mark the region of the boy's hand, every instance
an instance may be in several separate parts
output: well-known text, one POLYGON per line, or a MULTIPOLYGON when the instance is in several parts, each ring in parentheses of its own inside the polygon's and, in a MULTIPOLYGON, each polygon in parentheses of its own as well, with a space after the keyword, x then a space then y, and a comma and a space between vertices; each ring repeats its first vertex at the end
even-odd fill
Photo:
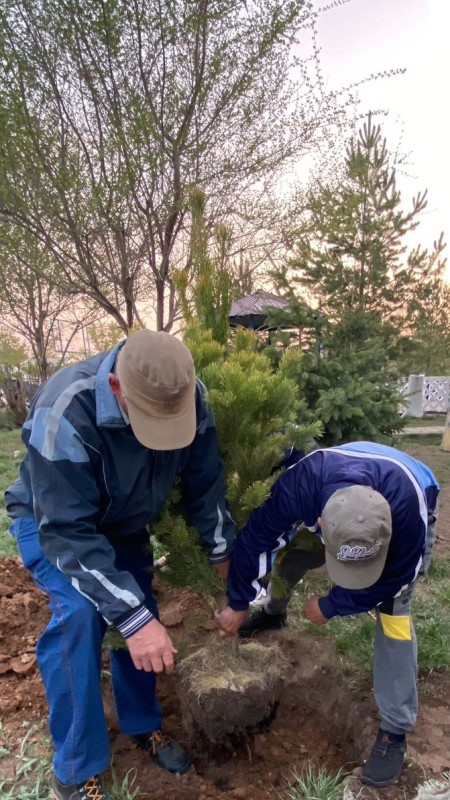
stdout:
POLYGON ((227 606, 221 611, 215 611, 215 622, 222 636, 232 636, 237 633, 239 628, 246 618, 248 613, 246 610, 242 611, 236 611, 227 606))
POLYGON ((212 565, 216 571, 225 583, 227 581, 229 569, 230 569, 231 559, 226 559, 225 561, 212 565))
POLYGON ((315 596, 310 597, 306 603, 303 610, 303 617, 313 623, 313 624, 320 625, 326 624, 329 620, 322 613, 319 606, 319 597, 314 595, 315 596))

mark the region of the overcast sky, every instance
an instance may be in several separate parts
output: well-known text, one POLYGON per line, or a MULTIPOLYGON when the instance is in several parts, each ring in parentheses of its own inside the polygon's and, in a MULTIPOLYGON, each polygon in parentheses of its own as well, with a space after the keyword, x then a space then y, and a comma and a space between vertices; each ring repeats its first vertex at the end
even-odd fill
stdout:
MULTIPOLYGON (((321 13, 319 20, 319 44, 321 48, 321 61, 328 88, 333 89, 352 83, 355 79, 391 68, 407 68, 404 75, 374 82, 359 92, 365 108, 384 108, 389 112, 387 120, 380 119, 390 149, 394 150, 402 136, 402 152, 410 153, 410 177, 400 177, 399 184, 406 205, 419 190, 428 189, 428 205, 415 236, 417 242, 430 248, 442 230, 449 245, 447 257, 450 261, 450 153, 447 86, 450 75, 450 0, 352 0, 345 4, 321 13)), ((325 0, 313 0, 317 9, 329 4, 325 0)), ((446 276, 450 280, 450 266, 446 276)))

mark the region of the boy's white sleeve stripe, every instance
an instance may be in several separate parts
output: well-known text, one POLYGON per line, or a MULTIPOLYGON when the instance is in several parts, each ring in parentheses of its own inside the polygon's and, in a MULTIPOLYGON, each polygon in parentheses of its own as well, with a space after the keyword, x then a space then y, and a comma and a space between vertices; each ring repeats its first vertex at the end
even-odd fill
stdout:
POLYGON ((402 470, 412 483, 417 494, 419 505, 420 514, 426 529, 428 522, 428 512, 425 500, 424 494, 417 480, 413 474, 404 463, 392 457, 378 454, 374 454, 367 452, 361 452, 350 450, 346 450, 345 447, 341 448, 335 447, 333 451, 344 455, 358 458, 362 458, 365 460, 380 460, 392 463, 401 468, 402 470))

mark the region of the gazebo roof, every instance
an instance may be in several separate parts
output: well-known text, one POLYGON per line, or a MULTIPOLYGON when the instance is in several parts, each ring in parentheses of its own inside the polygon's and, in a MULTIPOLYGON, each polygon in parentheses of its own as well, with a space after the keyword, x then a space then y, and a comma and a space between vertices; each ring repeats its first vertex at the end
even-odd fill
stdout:
POLYGON ((229 315, 230 318, 250 316, 262 314, 269 309, 276 308, 284 308, 289 305, 289 301, 264 290, 259 290, 254 293, 246 296, 238 300, 234 301, 231 307, 229 315))

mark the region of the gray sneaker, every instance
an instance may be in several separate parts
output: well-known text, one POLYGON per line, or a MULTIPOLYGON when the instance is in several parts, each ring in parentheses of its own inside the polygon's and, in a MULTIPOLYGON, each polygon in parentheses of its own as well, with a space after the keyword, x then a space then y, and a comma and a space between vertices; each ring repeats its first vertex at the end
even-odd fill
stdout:
POLYGON ((404 761, 406 749, 406 739, 400 741, 391 734, 380 729, 375 743, 368 759, 362 768, 361 781, 365 784, 380 788, 396 783, 400 776, 404 761))

